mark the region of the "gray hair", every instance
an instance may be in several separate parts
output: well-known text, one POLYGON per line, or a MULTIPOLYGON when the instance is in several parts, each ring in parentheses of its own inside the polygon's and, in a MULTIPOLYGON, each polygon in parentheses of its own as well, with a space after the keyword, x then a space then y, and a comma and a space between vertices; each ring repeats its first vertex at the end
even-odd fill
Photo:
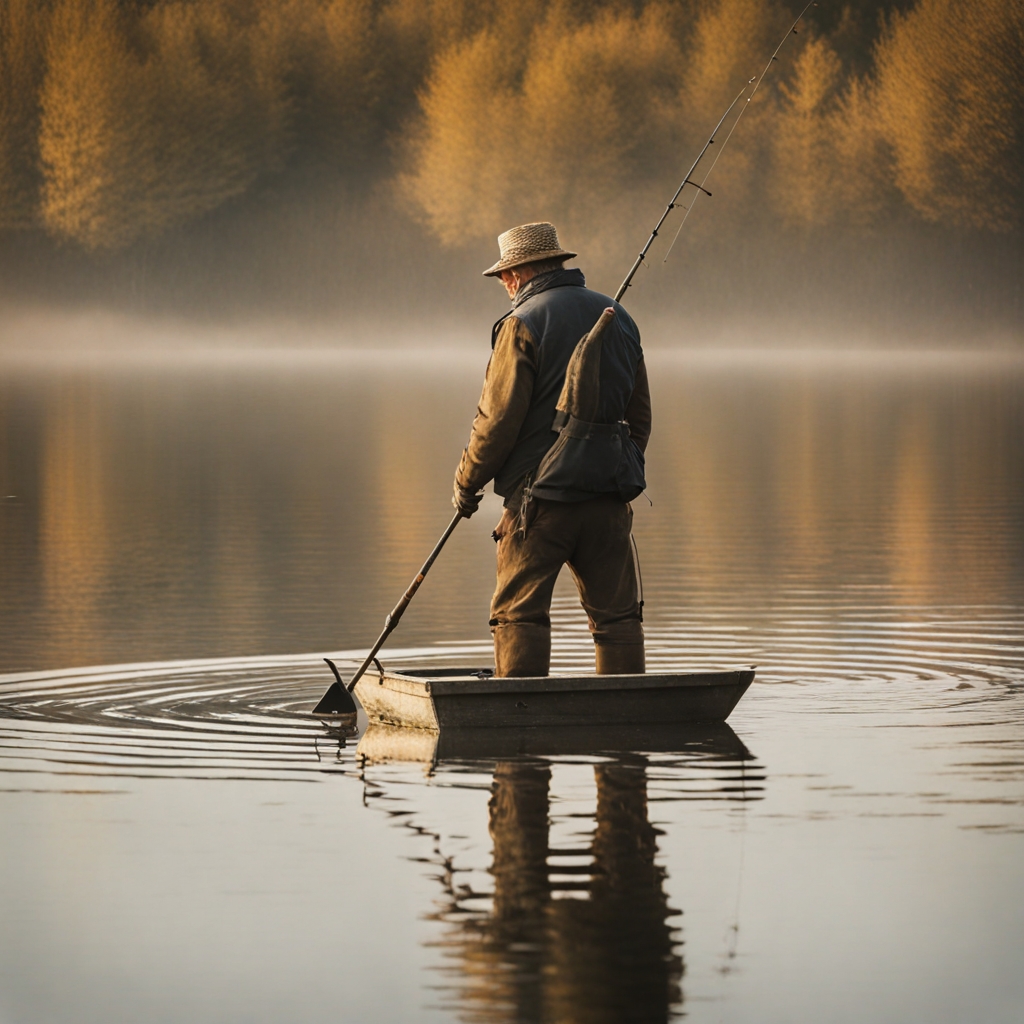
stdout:
POLYGON ((540 274, 561 269, 568 258, 569 257, 556 257, 530 262, 524 266, 529 266, 533 269, 535 274, 540 274))

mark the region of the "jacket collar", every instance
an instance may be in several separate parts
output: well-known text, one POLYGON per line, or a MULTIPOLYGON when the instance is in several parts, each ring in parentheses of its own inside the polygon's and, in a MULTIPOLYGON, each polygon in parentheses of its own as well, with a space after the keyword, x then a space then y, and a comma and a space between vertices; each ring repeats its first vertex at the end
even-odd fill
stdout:
POLYGON ((499 331, 503 322, 527 299, 550 289, 565 286, 585 287, 585 278, 582 272, 576 268, 565 269, 563 268, 538 275, 532 279, 518 291, 512 302, 512 309, 497 320, 492 328, 491 337, 491 348, 494 349, 499 331))
POLYGON ((570 286, 585 287, 585 278, 581 270, 574 268, 562 268, 538 275, 526 283, 517 293, 512 302, 512 308, 516 309, 529 298, 548 290, 559 287, 570 286))

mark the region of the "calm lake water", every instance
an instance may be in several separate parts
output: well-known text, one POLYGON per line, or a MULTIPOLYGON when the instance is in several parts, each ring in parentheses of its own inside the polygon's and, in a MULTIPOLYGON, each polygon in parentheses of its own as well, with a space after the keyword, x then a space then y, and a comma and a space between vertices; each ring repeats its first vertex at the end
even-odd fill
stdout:
MULTIPOLYGON (((319 657, 332 651, 353 664, 450 518, 450 481, 475 405, 486 352, 263 352, 90 361, 0 363, 0 1022, 624 1022, 1018 1022, 1024 1018, 1024 363, 1022 355, 649 352, 655 412, 647 499, 635 502, 651 668, 759 667, 756 682, 722 729, 538 736, 517 747, 416 742, 377 727, 340 739, 307 714, 330 680, 319 657)), ((480 514, 458 528, 382 657, 387 664, 486 664, 496 499, 488 497, 480 514)), ((570 583, 555 593, 555 671, 592 665, 592 648, 570 583)))

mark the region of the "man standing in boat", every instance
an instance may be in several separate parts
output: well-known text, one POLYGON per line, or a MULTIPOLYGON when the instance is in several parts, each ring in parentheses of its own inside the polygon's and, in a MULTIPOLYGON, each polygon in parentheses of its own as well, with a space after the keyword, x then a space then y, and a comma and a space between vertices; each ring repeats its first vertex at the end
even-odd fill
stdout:
POLYGON ((564 563, 570 566, 595 644, 598 674, 641 674, 645 668, 642 610, 631 541, 632 510, 629 503, 643 488, 643 455, 651 430, 650 396, 639 332, 630 315, 615 300, 587 288, 582 271, 562 265, 577 254, 561 248, 552 223, 532 223, 510 229, 498 237, 500 259, 483 274, 502 279, 513 307, 492 329, 492 352, 468 445, 456 470, 453 503, 468 518, 478 509, 484 485, 493 480, 495 491, 505 499, 503 514, 493 534, 497 544, 497 583, 490 614, 497 676, 547 676, 550 662, 550 605, 555 581, 564 563), (576 348, 601 320, 600 345, 589 346, 585 369, 576 348))

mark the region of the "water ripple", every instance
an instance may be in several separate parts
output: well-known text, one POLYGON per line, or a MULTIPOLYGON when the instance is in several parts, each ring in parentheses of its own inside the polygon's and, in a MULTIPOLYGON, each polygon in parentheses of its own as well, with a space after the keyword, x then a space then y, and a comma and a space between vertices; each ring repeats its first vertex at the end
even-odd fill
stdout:
MULTIPOLYGON (((333 737, 308 712, 330 681, 319 655, 306 655, 122 665, 0 676, 0 768, 6 774, 316 780, 325 774, 355 770, 355 738, 333 737)), ((726 608, 657 618, 648 624, 648 665, 653 670, 727 668, 758 664, 758 683, 746 703, 777 707, 781 700, 789 712, 874 714, 882 725, 909 724, 924 712, 930 725, 1024 721, 1024 619, 1016 609, 914 608, 880 611, 863 602, 826 612, 802 594, 799 599, 755 615, 726 608)), ((554 671, 592 670, 592 645, 576 600, 557 596, 553 609, 555 632, 554 671)), ((384 659, 393 667, 416 663, 487 664, 490 658, 487 642, 469 641, 426 648, 393 650, 384 659)), ((359 652, 333 654, 342 666, 355 666, 359 652)))

